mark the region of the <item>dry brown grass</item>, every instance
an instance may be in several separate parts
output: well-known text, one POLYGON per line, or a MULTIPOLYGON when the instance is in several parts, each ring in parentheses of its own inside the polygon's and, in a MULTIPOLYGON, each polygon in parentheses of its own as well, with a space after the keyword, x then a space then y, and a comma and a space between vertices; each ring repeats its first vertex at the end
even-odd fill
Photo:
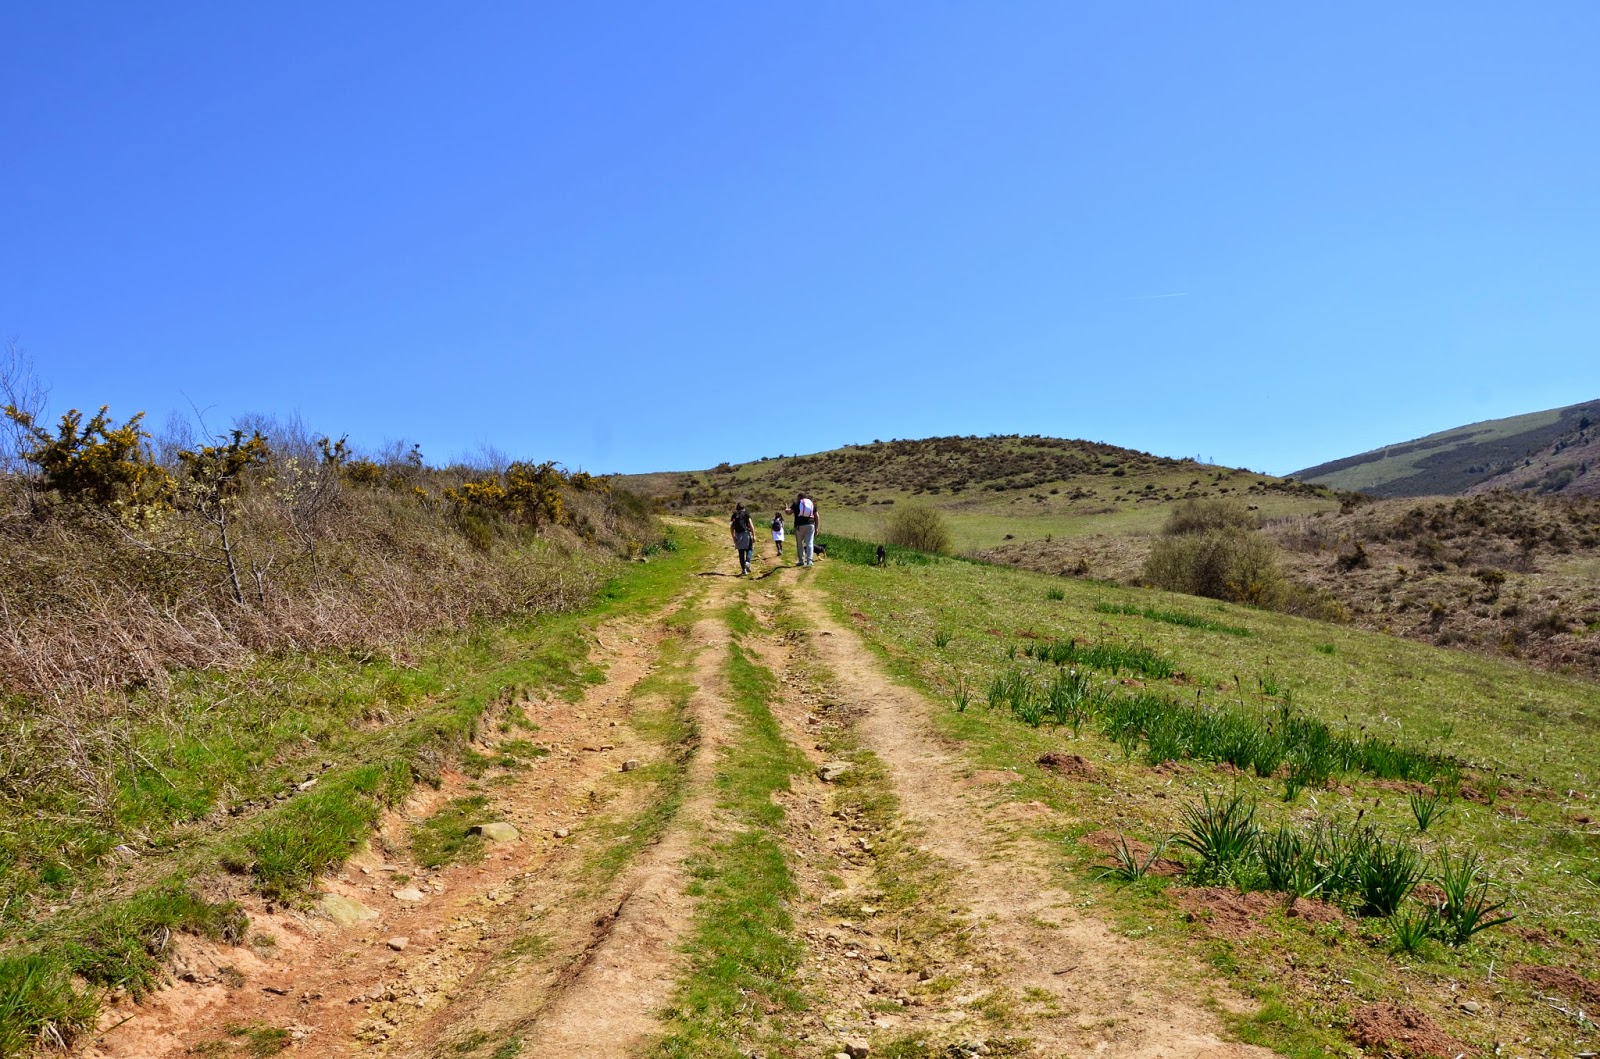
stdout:
POLYGON ((506 616, 563 611, 588 602, 611 568, 612 555, 636 553, 654 531, 643 502, 599 487, 567 491, 563 523, 533 529, 489 512, 466 511, 434 498, 467 473, 400 466, 375 485, 354 485, 311 460, 279 456, 247 485, 232 512, 232 549, 246 589, 243 605, 236 601, 216 540, 180 515, 134 524, 106 513, 39 502, 35 484, 15 474, 0 475, 0 712, 0 799, 20 785, 59 784, 103 808, 116 794, 115 769, 136 754, 127 734, 139 723, 159 722, 179 672, 243 668, 266 653, 336 651, 403 659, 428 635, 506 616))

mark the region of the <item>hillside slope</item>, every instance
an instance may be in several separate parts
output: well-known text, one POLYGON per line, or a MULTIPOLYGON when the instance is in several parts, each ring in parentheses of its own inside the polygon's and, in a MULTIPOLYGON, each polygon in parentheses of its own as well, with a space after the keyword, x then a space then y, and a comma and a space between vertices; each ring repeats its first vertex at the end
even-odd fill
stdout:
POLYGON ((1267 518, 1336 508, 1339 500, 1326 488, 1248 471, 1165 457, 1091 441, 1016 435, 880 441, 812 454, 769 458, 742 464, 722 464, 710 470, 621 476, 619 486, 653 497, 670 511, 700 515, 723 514, 741 500, 758 512, 784 508, 802 488, 818 499, 828 529, 873 538, 896 504, 917 503, 940 509, 950 522, 958 550, 973 551, 1009 540, 1036 540, 1064 536, 1153 532, 1160 525, 1171 503, 1200 497, 1243 496, 1267 518))
POLYGON ((1295 478, 1337 489, 1359 491, 1381 498, 1469 493, 1504 488, 1600 496, 1600 400, 1467 425, 1296 471, 1295 478))
MULTIPOLYGON (((1289 578, 1342 605, 1353 626, 1491 656, 1518 658, 1544 669, 1600 679, 1600 502, 1584 497, 1495 491, 1466 498, 1398 498, 1331 511, 1268 520, 1260 531, 1277 545, 1279 558, 1289 578)), ((1040 541, 1011 541, 981 553, 989 561, 1049 573, 1082 575, 1105 581, 1139 585, 1154 537, 1129 535, 1040 541)))

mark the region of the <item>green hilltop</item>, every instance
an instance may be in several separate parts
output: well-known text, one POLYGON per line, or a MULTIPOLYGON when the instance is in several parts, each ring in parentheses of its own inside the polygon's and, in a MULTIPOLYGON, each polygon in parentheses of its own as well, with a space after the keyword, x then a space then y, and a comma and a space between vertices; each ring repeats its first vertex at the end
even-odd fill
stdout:
POLYGON ((668 510, 697 516, 723 513, 738 501, 763 511, 782 508, 803 488, 817 499, 829 530, 871 538, 896 504, 918 503, 939 509, 948 519, 958 550, 969 551, 995 546, 1003 541, 1100 534, 1154 533, 1165 519, 1170 505, 1189 498, 1243 497, 1266 518, 1338 508, 1338 499, 1330 489, 1245 470, 1165 457, 1098 442, 1037 436, 1005 435, 878 441, 805 455, 781 455, 738 464, 724 463, 710 469, 625 476, 617 480, 622 487, 653 497, 668 510))

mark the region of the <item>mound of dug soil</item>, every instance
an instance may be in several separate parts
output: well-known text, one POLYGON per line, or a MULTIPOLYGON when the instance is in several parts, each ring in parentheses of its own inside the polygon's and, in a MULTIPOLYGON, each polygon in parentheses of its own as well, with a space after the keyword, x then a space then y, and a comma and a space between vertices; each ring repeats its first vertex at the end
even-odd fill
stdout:
POLYGON ((1464 1054, 1475 1055, 1441 1030, 1425 1015, 1416 1009, 1378 1002, 1355 1011, 1349 1030, 1349 1037, 1362 1048, 1385 1054, 1395 1053, 1415 1057, 1438 1057, 1445 1059, 1464 1054))
POLYGON ((1036 762, 1043 768, 1060 774, 1087 778, 1093 776, 1095 771, 1092 765, 1080 755, 1051 751, 1040 756, 1036 762))
POLYGON ((1600 983, 1587 979, 1568 968, 1538 965, 1523 964, 1516 967, 1512 973, 1513 977, 1542 991, 1561 994, 1578 1001, 1591 1011, 1600 1007, 1600 983))
POLYGON ((1259 931, 1266 920, 1281 908, 1288 917, 1301 919, 1307 923, 1345 922, 1346 918, 1338 908, 1321 901, 1297 899, 1285 909, 1284 895, 1259 891, 1244 893, 1222 887, 1202 887, 1176 891, 1178 903, 1185 911, 1190 922, 1202 922, 1217 936, 1231 938, 1247 937, 1259 931))

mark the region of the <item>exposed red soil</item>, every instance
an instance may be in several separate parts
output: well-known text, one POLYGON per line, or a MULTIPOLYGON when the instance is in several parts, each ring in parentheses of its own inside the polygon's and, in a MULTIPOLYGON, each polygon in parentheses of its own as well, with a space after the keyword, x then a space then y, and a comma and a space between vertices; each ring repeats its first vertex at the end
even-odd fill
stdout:
POLYGON ((1095 768, 1081 755, 1050 751, 1038 757, 1037 762, 1041 767, 1058 774, 1088 778, 1095 775, 1095 768))
MULTIPOLYGON (((1101 830, 1081 836, 1078 841, 1112 857, 1116 857, 1119 844, 1125 842, 1129 853, 1142 864, 1149 856, 1152 848, 1149 844, 1110 830, 1101 830)), ((1149 869, 1148 873, 1152 875, 1175 877, 1183 874, 1185 869, 1182 862, 1161 856, 1149 869)), ((1114 866, 1118 862, 1112 861, 1106 866, 1114 866)))
POLYGON ((1470 1056, 1475 1054, 1438 1028, 1426 1015, 1416 1009, 1385 1003, 1376 1003, 1358 1009, 1353 1015, 1348 1033, 1351 1040, 1365 1049, 1388 1054, 1449 1059, 1462 1054, 1470 1056))
POLYGON ((1600 983, 1586 978, 1567 968, 1541 965, 1519 964, 1512 969, 1512 977, 1543 991, 1558 993, 1578 1001, 1591 1010, 1600 1008, 1600 983))
POLYGON ((1235 939, 1248 937, 1260 932, 1268 919, 1281 910, 1285 916, 1309 923, 1345 922, 1348 918, 1338 908, 1321 901, 1296 899, 1285 908, 1285 895, 1260 891, 1244 893, 1222 887, 1203 887, 1178 890, 1176 896, 1180 907, 1185 909, 1189 922, 1203 922, 1213 935, 1235 939))

